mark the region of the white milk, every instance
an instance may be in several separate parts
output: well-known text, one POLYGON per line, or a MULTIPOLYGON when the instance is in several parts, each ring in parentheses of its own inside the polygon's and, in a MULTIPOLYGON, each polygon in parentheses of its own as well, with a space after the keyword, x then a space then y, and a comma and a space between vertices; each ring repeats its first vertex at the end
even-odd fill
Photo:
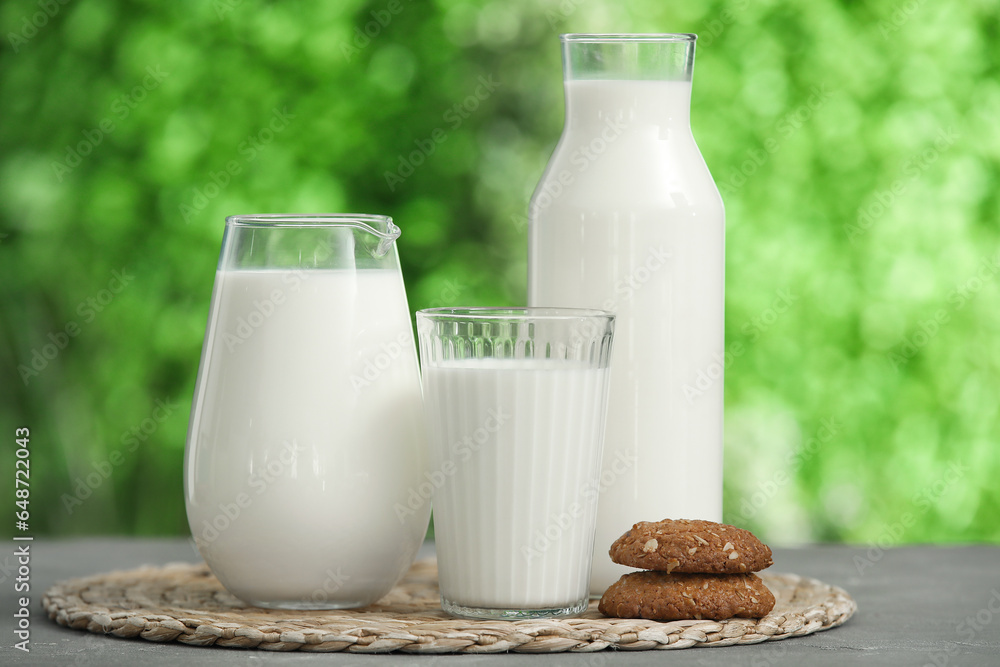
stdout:
POLYGON ((434 497, 435 535, 442 597, 460 606, 491 609, 565 609, 588 598, 589 554, 592 548, 601 444, 599 427, 605 398, 602 382, 606 370, 585 368, 573 362, 541 362, 474 360, 443 366, 426 366, 423 371, 430 439, 432 475, 438 475, 434 497), (572 403, 573 410, 558 409, 555 401, 572 403))
POLYGON ((638 521, 671 518, 722 519, 724 216, 721 199, 692 136, 689 124, 690 82, 596 81, 566 82, 567 116, 565 131, 531 202, 529 253, 529 305, 604 308, 617 313, 602 479, 591 593, 598 595, 630 569, 612 564, 607 552, 612 542, 638 521))
POLYGON ((387 270, 309 270, 305 271, 243 270, 218 273, 190 428, 186 486, 189 523, 201 553, 224 585, 239 598, 264 606, 276 603, 339 607, 369 603, 382 596, 408 568, 425 535, 431 504, 406 508, 407 493, 419 486, 426 471, 425 428, 414 345, 400 273, 387 270))

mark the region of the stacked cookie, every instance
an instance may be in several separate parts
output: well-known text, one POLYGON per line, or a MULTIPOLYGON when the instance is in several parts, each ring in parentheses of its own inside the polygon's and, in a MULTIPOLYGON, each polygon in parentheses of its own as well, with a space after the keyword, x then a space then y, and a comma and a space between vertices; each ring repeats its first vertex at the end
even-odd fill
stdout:
POLYGON ((640 522, 614 542, 609 553, 615 563, 647 570, 624 575, 606 591, 599 604, 599 610, 606 616, 660 620, 704 619, 721 620, 732 617, 757 618, 767 615, 775 605, 775 598, 755 572, 769 567, 773 563, 770 549, 747 530, 704 520, 668 520, 658 522, 640 522))

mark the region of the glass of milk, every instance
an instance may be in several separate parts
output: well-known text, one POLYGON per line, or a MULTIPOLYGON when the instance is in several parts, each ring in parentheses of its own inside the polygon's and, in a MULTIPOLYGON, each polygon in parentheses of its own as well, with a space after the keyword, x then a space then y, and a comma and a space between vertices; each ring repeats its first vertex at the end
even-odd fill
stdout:
POLYGON ((368 605, 387 593, 409 567, 426 533, 431 504, 411 502, 406 493, 423 482, 426 471, 426 432, 414 340, 395 244, 400 232, 389 217, 361 215, 258 215, 228 217, 212 298, 187 439, 184 482, 188 520, 196 546, 224 587, 245 602, 262 607, 293 609, 345 608, 368 605))
POLYGON ((433 487, 434 521, 442 606, 447 613, 470 618, 537 618, 577 614, 587 608, 599 486, 614 315, 602 310, 551 308, 440 308, 417 311, 417 321, 431 459, 428 479, 433 487))

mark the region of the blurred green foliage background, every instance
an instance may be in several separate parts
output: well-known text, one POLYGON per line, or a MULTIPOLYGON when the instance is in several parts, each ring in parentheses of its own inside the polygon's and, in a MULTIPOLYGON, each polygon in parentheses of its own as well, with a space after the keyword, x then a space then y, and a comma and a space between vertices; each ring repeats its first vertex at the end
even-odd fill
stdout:
POLYGON ((181 466, 188 416, 225 215, 237 213, 357 211, 390 214, 403 230, 400 249, 411 309, 447 304, 516 305, 526 298, 526 203, 562 130, 560 32, 698 32, 692 119, 696 137, 727 205, 726 518, 778 543, 835 540, 857 542, 1000 541, 1000 291, 1000 49, 1000 5, 988 0, 959 3, 737 0, 696 3, 584 0, 268 1, 37 0, 5 2, 0 10, 0 282, 0 353, 4 367, 0 499, 13 498, 14 427, 31 427, 31 531, 41 534, 185 534, 181 466))

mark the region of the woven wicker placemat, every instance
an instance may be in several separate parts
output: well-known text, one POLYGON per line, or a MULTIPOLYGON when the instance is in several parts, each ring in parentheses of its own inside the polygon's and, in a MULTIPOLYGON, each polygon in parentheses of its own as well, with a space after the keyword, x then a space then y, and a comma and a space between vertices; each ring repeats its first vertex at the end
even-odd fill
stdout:
POLYGON ((50 618, 62 625, 95 633, 160 642, 177 641, 189 645, 293 651, 378 653, 396 651, 412 653, 591 652, 611 647, 638 650, 750 644, 805 635, 841 625, 857 610, 855 601, 840 588, 793 574, 760 574, 778 601, 772 613, 762 619, 660 622, 637 619, 610 619, 598 613, 595 601, 583 615, 575 618, 515 621, 474 621, 448 617, 439 606, 436 561, 428 560, 417 562, 402 581, 376 604, 361 610, 322 611, 279 611, 248 607, 225 590, 205 565, 178 564, 121 571, 60 582, 46 591, 42 602, 50 618))

